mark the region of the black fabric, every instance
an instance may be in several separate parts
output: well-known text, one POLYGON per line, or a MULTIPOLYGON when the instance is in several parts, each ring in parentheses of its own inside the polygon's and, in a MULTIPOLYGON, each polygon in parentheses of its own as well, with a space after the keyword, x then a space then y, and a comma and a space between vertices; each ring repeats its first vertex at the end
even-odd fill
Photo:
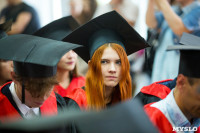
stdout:
POLYGON ((24 3, 21 3, 21 4, 13 6, 9 6, 3 9, 1 13, 0 18, 3 17, 5 17, 6 21, 12 19, 14 23, 15 21, 16 23, 16 20, 19 14, 23 12, 27 12, 31 13, 32 18, 31 19, 27 26, 25 28, 23 32, 21 33, 24 34, 31 34, 33 33, 40 28, 39 16, 38 15, 36 11, 30 6, 24 3))
MULTIPOLYGON (((134 98, 138 99, 143 105, 149 104, 150 103, 157 102, 161 100, 162 100, 162 99, 156 96, 151 95, 142 93, 143 92, 139 92, 134 98)), ((170 89, 171 91, 174 87, 175 89, 176 83, 177 78, 175 78, 175 79, 171 81, 167 81, 159 83, 157 84, 161 84, 164 85, 170 89)))
POLYGON ((199 72, 200 64, 199 60, 200 56, 200 47, 199 43, 200 41, 200 37, 191 34, 185 33, 184 32, 181 38, 179 44, 181 45, 176 45, 170 46, 166 49, 169 50, 179 50, 180 52, 180 57, 179 70, 179 74, 182 74, 189 77, 196 78, 200 78, 200 70, 199 72))
POLYGON ((79 45, 73 44, 55 40, 39 37, 31 35, 19 34, 15 34, 17 35, 11 35, 7 37, 0 39, 0 59, 10 60, 14 61, 14 69, 16 73, 20 74, 20 76, 39 78, 46 77, 50 77, 55 75, 57 70, 56 68, 57 64, 62 56, 69 51, 78 47, 82 47, 79 45), (15 66, 16 61, 17 62, 19 62, 17 66, 15 66), (23 65, 29 67, 24 68, 23 65), (16 69, 16 68, 19 64, 19 68, 16 69), (19 70, 19 72, 17 71, 15 70, 19 70), (26 70, 25 72, 23 71, 26 70))
POLYGON ((65 42, 44 38, 31 35, 19 34, 15 34, 17 35, 11 35, 2 39, 0 39, 0 59, 11 60, 21 62, 37 64, 41 65, 52 66, 56 66, 62 56, 69 51, 78 47, 82 47, 79 45, 65 42))
MULTIPOLYGON (((94 53, 95 50, 106 43, 116 43, 123 44, 125 48, 127 55, 129 55, 135 52, 150 46, 145 40, 144 38, 139 35, 139 33, 132 28, 124 18, 115 11, 111 11, 111 12, 106 13, 95 18, 86 23, 75 30, 63 39, 63 41, 69 42, 82 45, 86 47, 74 50, 85 62, 89 61, 91 56, 90 53, 94 53), (117 36, 113 37, 112 33, 105 37, 103 33, 99 34, 98 33, 103 30, 105 30, 104 32, 110 31, 115 33, 117 36), (94 39, 93 35, 98 34, 94 39), (91 39, 93 40, 91 44, 91 39), (99 40, 95 40, 95 38, 97 39, 99 40)), ((106 32, 105 35, 107 34, 106 32)))
POLYGON ((180 53, 180 57, 179 70, 179 74, 183 74, 185 76, 195 78, 200 78, 200 69, 199 71, 200 65, 200 60, 199 62, 200 56, 200 51, 189 50, 185 51, 187 50, 182 50, 180 53))
POLYGON ((135 100, 135 98, 139 100, 140 100, 140 101, 143 105, 143 106, 150 103, 156 102, 161 100, 163 100, 158 97, 152 95, 141 93, 143 92, 139 92, 134 98, 135 100))
POLYGON ((174 87, 175 89, 176 83, 177 78, 176 77, 173 81, 169 81, 158 83, 159 84, 165 85, 166 86, 167 86, 171 91, 174 87))
MULTIPOLYGON (((56 94, 57 103, 59 111, 60 112, 62 113, 63 112, 66 110, 72 110, 77 109, 75 110, 80 110, 80 108, 77 103, 73 100, 69 98, 65 97, 64 98, 60 95, 58 93, 54 93, 56 94)), ((67 124, 64 126, 60 128, 58 128, 54 131, 56 131, 56 133, 58 132, 69 133, 78 133, 77 127, 75 126, 74 122, 67 124)))
POLYGON ((80 108, 78 104, 72 99, 67 97, 64 97, 65 102, 68 109, 75 109, 80 110, 80 108))
POLYGON ((75 29, 79 27, 79 25, 77 21, 71 16, 65 16, 67 17, 63 17, 52 22, 48 24, 36 31, 33 35, 42 37, 56 40, 60 41, 69 34, 75 29))
POLYGON ((58 111, 61 110, 59 111, 66 109, 67 105, 63 97, 57 93, 55 92, 57 102, 58 110, 58 111))
POLYGON ((56 75, 57 70, 57 66, 48 66, 35 64, 29 63, 25 63, 14 61, 13 64, 14 66, 14 70, 17 75, 24 77, 41 78, 52 77, 50 76, 56 75))

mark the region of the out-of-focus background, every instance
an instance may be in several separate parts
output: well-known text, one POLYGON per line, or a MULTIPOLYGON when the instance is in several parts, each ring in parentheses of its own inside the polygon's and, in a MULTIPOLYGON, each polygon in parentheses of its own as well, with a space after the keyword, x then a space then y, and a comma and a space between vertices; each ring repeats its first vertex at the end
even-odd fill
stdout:
MULTIPOLYGON (((35 9, 38 14, 40 23, 40 27, 41 27, 49 23, 54 20, 61 18, 61 17, 71 15, 75 17, 82 24, 86 23, 86 22, 95 17, 111 10, 108 6, 111 2, 111 0, 56 0, 22 0, 22 1, 35 9), (90 10, 90 15, 87 16, 87 10, 90 10), (86 13, 82 13, 84 9, 86 13), (79 17, 82 15, 84 17, 79 17), (83 18, 85 17, 86 19, 83 18)), ((117 9, 114 6, 113 9, 122 11, 121 15, 126 16, 126 18, 132 21, 131 24, 135 29, 135 30, 139 32, 142 37, 147 38, 147 27, 145 23, 145 15, 148 2, 148 0, 123 0, 125 1, 123 5, 117 9)), ((144 60, 144 56, 140 56, 145 52, 139 52, 141 53, 137 53, 137 55, 132 54, 134 55, 129 56, 130 60, 130 64, 131 63, 136 65, 131 65, 132 79, 136 80, 141 82, 134 83, 134 87, 138 88, 138 89, 142 87, 143 85, 147 85, 151 82, 149 82, 149 77, 145 74, 141 73, 142 71, 142 67, 144 60)), ((84 76, 86 73, 87 69, 87 65, 83 60, 79 58, 79 67, 80 71, 84 76)), ((7 4, 7 0, 0 0, 0 13, 4 7, 5 8, 7 4)), ((111 5, 115 5, 114 1, 111 5)), ((116 1, 116 2, 121 0, 113 0, 116 1)))
MULTIPOLYGON (((35 8, 39 15, 41 26, 43 26, 47 24, 52 21, 67 15, 70 15, 70 0, 22 0, 31 6, 35 8)), ((141 1, 135 0, 129 0, 131 1, 138 6, 139 10, 139 14, 137 20, 137 22, 135 28, 145 39, 147 34, 146 32, 147 28, 147 27, 145 23, 145 18, 146 8, 148 1, 149 0, 139 0, 141 1)), ((109 3, 112 0, 96 0, 97 2, 97 6, 103 6, 109 3)), ((6 5, 6 0, 0 0, 0 12, 6 5)), ((78 2, 80 1, 78 0, 74 0, 78 2)), ((82 8, 81 5, 80 8, 82 8)), ((86 1, 88 0, 84 0, 86 1)))
MULTIPOLYGON (((169 66, 161 64, 159 61, 158 66, 153 64, 155 64, 154 56, 158 47, 156 47, 160 44, 156 35, 159 35, 159 31, 156 31, 154 35, 155 28, 154 30, 147 26, 146 21, 146 16, 148 4, 149 0, 0 0, 0 7, 1 17, 3 9, 7 6, 7 2, 9 3, 13 3, 13 1, 22 1, 30 6, 27 10, 32 13, 36 11, 36 16, 38 16, 32 24, 37 22, 38 20, 40 24, 36 25, 41 27, 51 22, 64 16, 72 15, 77 21, 81 25, 98 16, 108 11, 115 10, 122 15, 133 28, 145 39, 152 44, 158 44, 150 49, 144 50, 139 51, 129 56, 128 56, 131 66, 130 71, 132 78, 133 83, 133 87, 135 90, 135 96, 139 92, 142 87, 148 85, 156 81, 170 78, 173 79, 177 74, 177 69, 170 68, 175 71, 170 75, 165 76, 164 72, 169 73, 165 70, 163 70, 163 66, 169 66), (155 81, 152 80, 153 72, 155 76, 155 81), (153 70, 153 65, 156 66, 155 73, 153 70), (158 71, 161 70, 162 74, 158 71), (32 8, 35 10, 33 12, 32 8), (161 77, 163 75, 166 77, 161 77)), ((87 69, 87 64, 79 56, 79 70, 81 74, 85 76, 87 69)), ((22 24, 29 21, 30 17, 29 14, 22 14, 25 19, 21 21, 22 24)), ((8 9, 3 12, 5 17, 5 13, 9 11, 8 16, 12 14, 16 14, 15 11, 20 11, 19 7, 18 9, 10 11, 8 9)), ((171 6, 175 5, 179 5, 178 0, 168 0, 171 6)), ((173 61, 174 66, 178 68, 178 62, 174 63, 173 61)), ((0 23, 2 23, 5 18, 0 18, 0 23)), ((157 7, 154 7, 155 11, 159 11, 157 7)), ((162 61, 166 64, 165 58, 162 61)), ((33 28, 31 25, 29 31, 33 28)), ((175 57, 179 58, 178 54, 176 52, 177 56, 175 57)), ((17 26, 22 26, 21 24, 17 26)), ((156 54, 159 55, 160 53, 156 54)), ((169 68, 166 69, 169 70, 169 68)))

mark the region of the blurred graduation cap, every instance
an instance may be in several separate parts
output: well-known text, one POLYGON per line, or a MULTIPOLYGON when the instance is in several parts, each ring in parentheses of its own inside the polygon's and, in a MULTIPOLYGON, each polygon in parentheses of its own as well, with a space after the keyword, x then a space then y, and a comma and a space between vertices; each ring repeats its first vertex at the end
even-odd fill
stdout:
POLYGON ((12 20, 9 20, 7 21, 2 24, 0 24, 0 39, 3 38, 7 36, 6 32, 10 31, 11 29, 12 24, 12 20))
POLYGON ((86 47, 80 49, 76 49, 75 52, 86 62, 91 59, 92 56, 96 49, 97 49, 102 45, 106 43, 115 43, 119 44, 125 48, 127 55, 129 55, 137 51, 145 48, 149 46, 145 40, 130 26, 126 20, 115 11, 111 11, 111 12, 106 13, 91 20, 85 24, 75 30, 62 40, 64 41, 82 45, 86 47))
POLYGON ((56 40, 60 41, 73 31, 75 29, 79 27, 79 25, 75 19, 71 16, 68 16, 61 18, 54 21, 48 24, 37 31, 33 34, 33 35, 42 37, 56 40))
POLYGON ((200 37, 198 37, 194 35, 186 33, 183 33, 182 37, 181 38, 179 44, 181 45, 176 45, 170 46, 166 49, 169 50, 180 50, 180 57, 179 70, 179 74, 182 74, 186 76, 196 78, 200 78, 200 69, 199 71, 200 65, 200 61, 199 63, 200 55, 200 37))
POLYGON ((79 45, 53 40, 35 36, 31 35, 19 34, 15 35, 11 35, 7 37, 0 39, 0 59, 11 60, 15 61, 14 62, 14 69, 17 74, 24 77, 40 78, 52 76, 56 74, 56 66, 60 59, 64 54, 70 50, 71 50, 81 46, 79 45))
POLYGON ((62 129, 67 125, 72 123, 73 122, 78 130, 79 133, 144 133, 142 132, 147 133, 145 132, 152 133, 158 133, 158 131, 153 125, 144 111, 142 106, 138 99, 133 99, 135 100, 132 100, 120 103, 105 110, 98 112, 83 112, 70 110, 57 115, 57 116, 50 117, 30 120, 26 120, 20 121, 13 123, 9 123, 0 125, 0 128, 1 132, 15 131, 16 132, 25 133, 23 132, 30 133, 50 133, 54 131, 58 133, 60 130, 60 132, 64 132, 66 131, 60 129, 62 129))

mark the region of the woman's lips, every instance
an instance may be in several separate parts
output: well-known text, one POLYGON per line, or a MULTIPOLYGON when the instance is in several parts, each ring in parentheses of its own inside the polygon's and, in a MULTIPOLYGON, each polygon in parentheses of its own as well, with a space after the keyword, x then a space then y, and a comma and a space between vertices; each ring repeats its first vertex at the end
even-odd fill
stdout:
POLYGON ((71 62, 67 62, 67 64, 72 65, 70 64, 74 64, 74 63, 72 60, 71 62))
POLYGON ((118 77, 112 76, 106 76, 106 78, 111 79, 116 79, 118 77))

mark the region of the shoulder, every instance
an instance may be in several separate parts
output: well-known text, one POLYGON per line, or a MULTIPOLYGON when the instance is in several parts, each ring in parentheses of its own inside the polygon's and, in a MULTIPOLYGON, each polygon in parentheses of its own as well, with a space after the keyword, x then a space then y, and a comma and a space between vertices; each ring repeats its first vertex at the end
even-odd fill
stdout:
POLYGON ((85 77, 84 76, 80 76, 76 78, 79 80, 85 81, 85 77))
POLYGON ((143 104, 144 105, 148 104, 149 103, 160 101, 160 100, 165 98, 171 91, 176 85, 176 78, 173 80, 171 79, 159 81, 151 84, 152 85, 144 86, 136 96, 136 98, 138 98, 143 104))
POLYGON ((66 97, 71 99, 75 101, 79 106, 81 109, 86 107, 87 106, 87 102, 86 93, 84 89, 82 88, 74 88, 72 92, 69 94, 68 93, 66 97))
POLYGON ((64 97, 66 104, 68 109, 75 109, 80 110, 80 108, 76 101, 75 101, 72 99, 68 97, 64 97))
POLYGON ((58 93, 54 92, 56 97, 57 104, 59 108, 63 108, 67 107, 66 102, 65 104, 65 99, 60 95, 58 93))
POLYGON ((35 11, 35 9, 27 4, 26 3, 22 3, 22 7, 23 11, 30 12, 31 13, 35 11))
POLYGON ((163 99, 171 92, 171 88, 172 89, 175 87, 176 83, 176 79, 172 80, 173 79, 167 79, 169 80, 164 80, 156 82, 148 86, 143 87, 141 90, 142 93, 151 95, 156 96, 162 99, 163 99))
POLYGON ((144 109, 147 114, 148 115, 150 119, 157 128, 162 132, 172 132, 172 126, 164 114, 157 108, 151 105, 158 103, 157 102, 155 103, 151 103, 144 106, 144 109))

